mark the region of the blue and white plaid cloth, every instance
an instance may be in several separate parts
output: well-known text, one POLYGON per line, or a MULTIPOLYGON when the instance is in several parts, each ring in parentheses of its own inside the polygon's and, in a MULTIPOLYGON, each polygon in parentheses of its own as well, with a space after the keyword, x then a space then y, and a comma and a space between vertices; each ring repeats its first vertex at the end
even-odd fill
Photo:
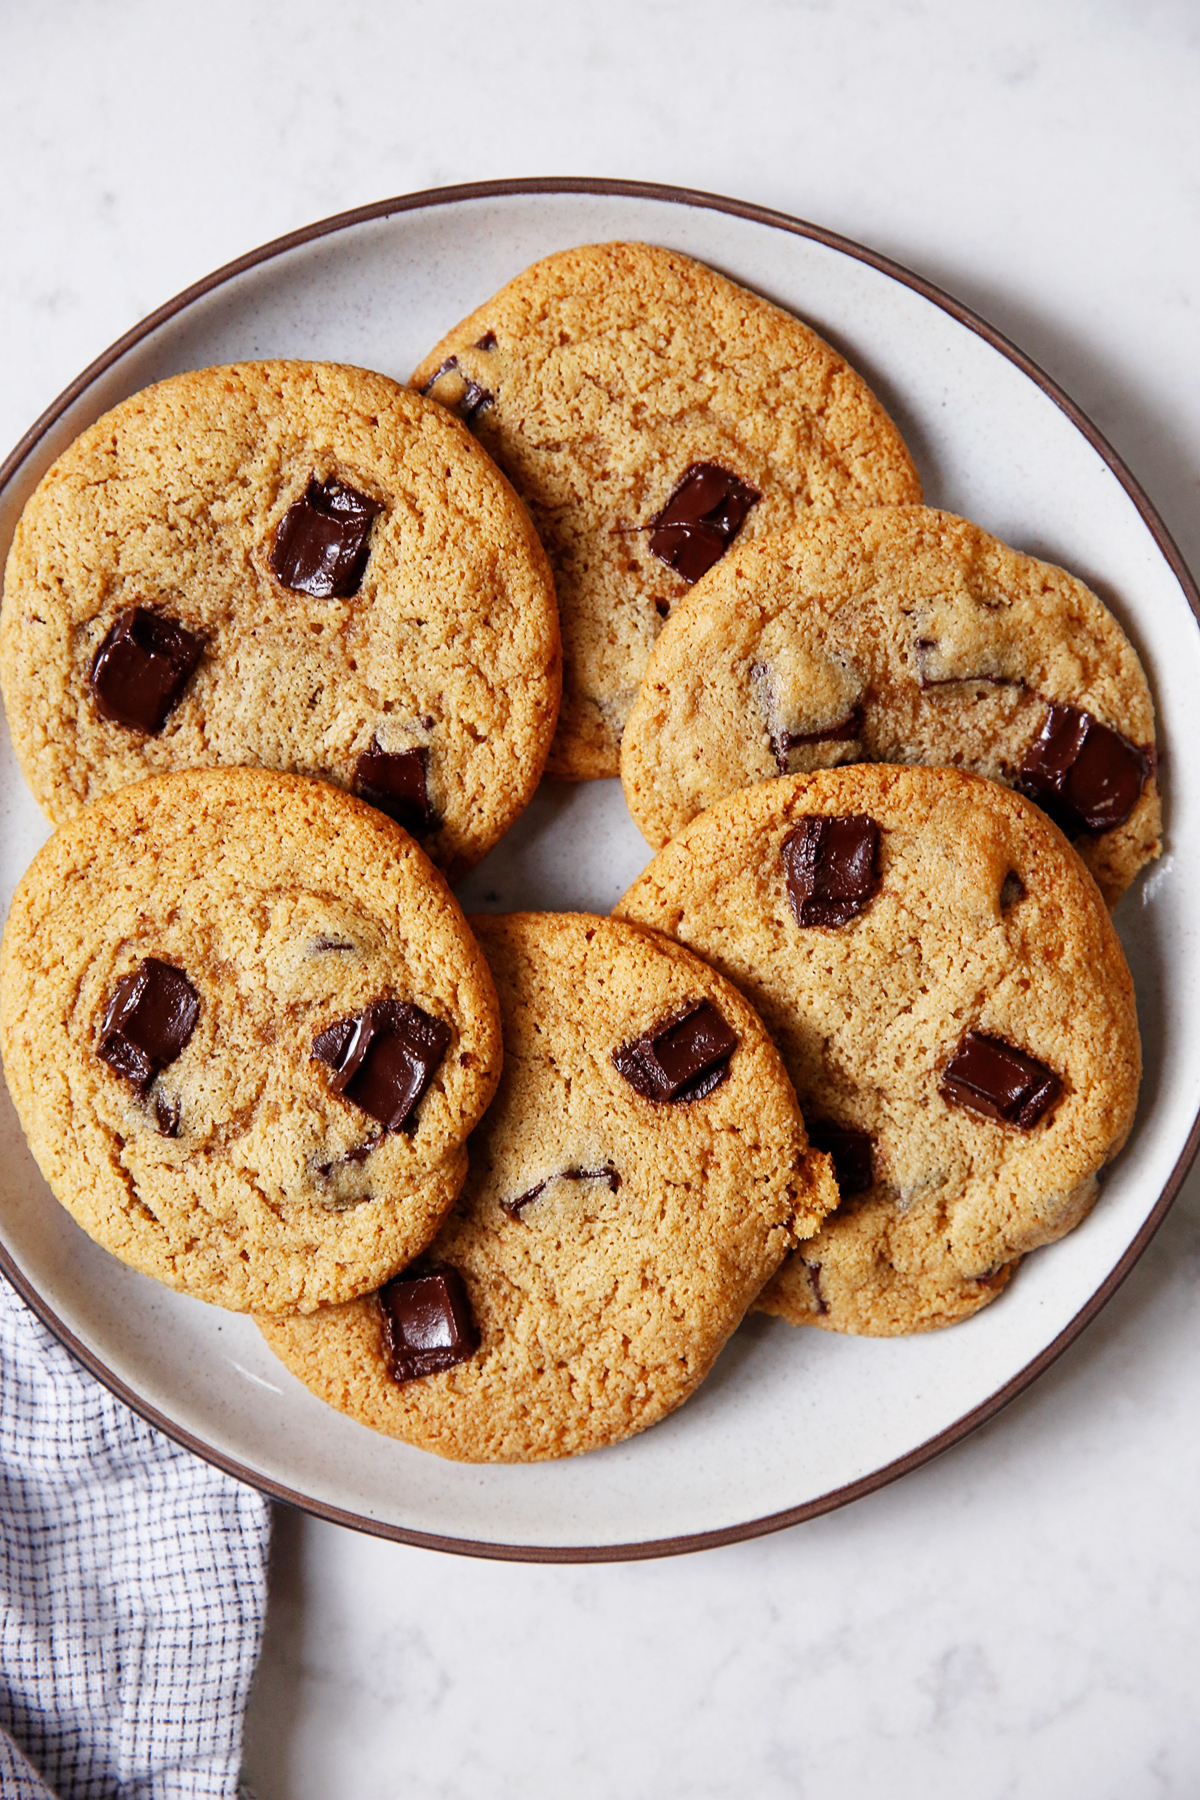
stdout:
POLYGON ((238 1795, 244 1709, 262 1638, 270 1516, 268 1502, 147 1426, 73 1361, 0 1277, 0 1795, 9 1800, 228 1800, 238 1795))

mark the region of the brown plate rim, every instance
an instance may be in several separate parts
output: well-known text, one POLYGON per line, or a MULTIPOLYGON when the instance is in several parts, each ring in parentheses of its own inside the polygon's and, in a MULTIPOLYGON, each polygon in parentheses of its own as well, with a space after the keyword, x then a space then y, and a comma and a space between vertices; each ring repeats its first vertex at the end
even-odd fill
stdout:
MULTIPOLYGON (((0 1243, 0 1270, 47 1329, 91 1374, 149 1424, 214 1466, 278 1501, 322 1519, 397 1542, 466 1556, 531 1563, 596 1563, 651 1559, 739 1543, 810 1520, 879 1490, 947 1450, 992 1418, 1057 1360, 1104 1307, 1135 1266, 1165 1218, 1200 1147, 1199 1113, 1157 1203, 1112 1272, 1057 1337, 992 1396, 924 1443, 872 1473, 799 1506, 714 1531, 648 1541, 596 1546, 525 1546, 446 1537, 397 1526, 324 1503, 250 1469, 198 1439, 145 1402, 77 1339, 34 1289, 0 1243)), ((226 264, 172 298, 115 341, 79 375, 37 419, 0 466, 0 489, 5 488, 42 439, 77 399, 124 354, 194 302, 238 276, 278 256, 349 227, 398 214, 468 200, 518 195, 579 193, 655 200, 721 212, 809 239, 873 267, 938 306, 1015 364, 1056 404, 1109 467, 1134 504, 1184 592, 1194 617, 1200 626, 1200 591, 1171 535, 1140 483, 1094 424, 1042 368, 999 331, 943 290, 895 261, 848 238, 777 210, 698 190, 653 183, 589 177, 546 177, 487 181, 422 190, 339 213, 274 239, 226 264)))

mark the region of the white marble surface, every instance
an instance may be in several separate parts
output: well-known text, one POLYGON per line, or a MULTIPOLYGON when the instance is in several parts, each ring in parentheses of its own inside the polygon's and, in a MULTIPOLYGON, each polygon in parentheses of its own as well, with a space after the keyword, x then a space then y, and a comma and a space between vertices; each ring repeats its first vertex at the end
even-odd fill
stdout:
MULTIPOLYGON (((6 448, 81 366, 144 312, 220 262, 277 233, 346 206, 436 183, 521 174, 589 173, 679 182, 781 207, 871 244, 952 290, 1015 339, 1076 397, 1140 477, 1194 567, 1200 566, 1200 231, 1200 23, 1185 0, 966 3, 962 0, 613 0, 606 8, 465 0, 450 13, 404 5, 79 3, 2 8, 0 340, 0 443, 6 448)), ((247 1770, 264 1800, 584 1796, 875 1796, 1192 1796, 1200 1789, 1200 1720, 1194 1700, 1200 1585, 1200 1186, 1193 1177, 1142 1264, 1099 1320, 1044 1379, 976 1437, 885 1493, 776 1538, 665 1563, 571 1569, 492 1565, 408 1550, 287 1515, 279 1523, 267 1644, 248 1727, 247 1770)))

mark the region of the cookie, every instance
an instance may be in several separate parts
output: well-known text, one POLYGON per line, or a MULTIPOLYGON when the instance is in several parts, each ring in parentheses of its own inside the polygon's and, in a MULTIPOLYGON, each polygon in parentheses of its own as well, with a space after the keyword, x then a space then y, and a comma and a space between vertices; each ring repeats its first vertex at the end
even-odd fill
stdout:
POLYGON ((504 1071, 497 1097, 469 1145, 470 1171, 460 1200, 425 1258, 374 1297, 298 1319, 261 1321, 269 1345, 317 1395, 371 1427, 445 1456, 468 1461, 526 1461, 565 1456, 619 1441, 655 1422, 689 1396, 796 1235, 812 1231, 837 1197, 825 1157, 807 1155, 803 1125, 777 1052, 742 996, 690 953, 650 932, 587 915, 518 914, 472 920, 497 982, 504 1036, 504 1071))
POLYGON ((1122 1146, 1132 1123, 1141 1069, 1132 981, 1101 894, 1063 835, 1030 801, 992 782, 953 770, 862 765, 777 779, 734 794, 694 820, 666 847, 620 901, 616 915, 669 932, 737 984, 772 1031, 800 1099, 812 1143, 833 1156, 842 1205, 769 1284, 761 1304, 796 1323, 880 1336, 929 1329, 968 1315, 995 1296, 1022 1255, 1065 1234, 1096 1200, 1098 1171, 1122 1146))
POLYGON ((159 777, 100 800, 58 830, 19 883, 0 950, 0 1047, 10 1091, 35 1158, 55 1195, 94 1239, 135 1268, 198 1297, 236 1310, 306 1309, 376 1288, 433 1238, 466 1173, 465 1139, 493 1095, 502 1056, 494 989, 485 963, 445 882, 410 837, 384 815, 325 783, 259 770, 220 770, 159 777))
POLYGON ((113 788, 171 769, 253 764, 316 776, 367 798, 415 833, 432 859, 453 876, 482 857, 522 809, 538 782, 553 733, 561 678, 556 606, 546 560, 522 504, 458 420, 378 373, 334 365, 274 361, 178 374, 126 400, 84 433, 49 470, 23 511, 8 560, 0 625, 0 680, 17 755, 34 795, 56 824, 113 788))
POLYGON ((464 418, 528 504, 554 570, 564 638, 564 698, 549 772, 577 779, 616 775, 621 733, 664 617, 730 545, 786 526, 813 507, 920 501, 920 481, 896 429, 861 377, 800 320, 684 255, 641 243, 612 243, 564 251, 532 265, 448 334, 418 366, 411 383, 464 418))
POLYGON ((699 812, 730 793, 771 776, 863 761, 958 766, 1023 789, 1065 829, 1111 904, 1161 847, 1153 704, 1138 657, 1111 614, 1088 588, 1064 571, 1014 551, 966 520, 924 508, 904 507, 809 516, 786 534, 734 547, 672 615, 658 641, 622 741, 621 772, 628 805, 648 841, 659 848, 699 812))

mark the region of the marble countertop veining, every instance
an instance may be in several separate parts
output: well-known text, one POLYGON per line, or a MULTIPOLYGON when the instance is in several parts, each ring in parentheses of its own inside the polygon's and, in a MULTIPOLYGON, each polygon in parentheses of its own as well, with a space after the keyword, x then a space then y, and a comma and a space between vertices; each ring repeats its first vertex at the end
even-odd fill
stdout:
MULTIPOLYGON (((414 5, 219 0, 167 9, 139 0, 98 8, 48 0, 4 13, 0 84, 4 253, 0 261, 0 436, 6 449, 83 365, 155 304, 243 250, 328 212, 429 185, 513 175, 587 173, 679 183, 781 208, 871 245, 945 287, 1010 336, 1078 400, 1142 481, 1192 566, 1200 568, 1200 19, 1185 0, 743 0, 610 0, 605 8, 465 0, 451 13, 414 5)), ((1099 1319, 1041 1380, 976 1435, 914 1475, 838 1513, 759 1541, 661 1562, 592 1566, 515 1565, 434 1555, 280 1512, 266 1645, 247 1725, 246 1773, 262 1800, 516 1799, 687 1796, 867 1800, 868 1796, 1042 1800, 1193 1796, 1200 1788, 1200 1712, 1195 1703, 1200 1560, 1200 1177, 1191 1177, 1151 1249, 1099 1319)))

